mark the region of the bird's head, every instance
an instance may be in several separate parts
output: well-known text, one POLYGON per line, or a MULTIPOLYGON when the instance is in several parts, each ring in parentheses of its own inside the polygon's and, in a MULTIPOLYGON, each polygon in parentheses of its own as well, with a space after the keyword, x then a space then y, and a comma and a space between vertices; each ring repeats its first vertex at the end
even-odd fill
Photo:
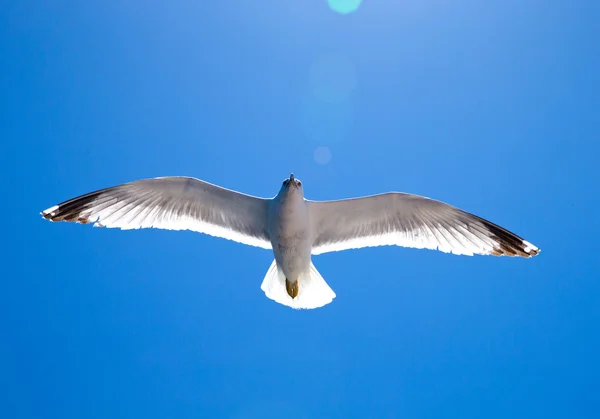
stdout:
POLYGON ((295 194, 299 192, 302 197, 303 195, 303 190, 302 183, 299 179, 295 178, 293 172, 288 179, 284 180, 279 194, 289 195, 290 194, 295 194))

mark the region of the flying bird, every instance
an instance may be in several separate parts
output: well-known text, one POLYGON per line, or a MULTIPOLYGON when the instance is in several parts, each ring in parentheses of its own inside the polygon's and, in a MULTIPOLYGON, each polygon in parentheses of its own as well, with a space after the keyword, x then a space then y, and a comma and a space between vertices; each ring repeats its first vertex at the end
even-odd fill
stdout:
POLYGON ((312 263, 311 256, 328 252, 375 246, 392 245, 424 249, 434 249, 459 255, 483 255, 532 257, 541 252, 536 246, 507 230, 482 218, 442 202, 413 194, 393 192, 357 198, 329 201, 313 201, 305 199, 302 182, 292 174, 282 184, 277 196, 270 199, 256 197, 230 190, 192 177, 160 177, 135 181, 89 193, 69 200, 42 211, 42 216, 47 220, 74 222, 102 227, 126 229, 152 228, 195 231, 274 251, 274 259, 263 280, 261 288, 269 299, 296 309, 314 309, 330 303, 336 296, 312 263))

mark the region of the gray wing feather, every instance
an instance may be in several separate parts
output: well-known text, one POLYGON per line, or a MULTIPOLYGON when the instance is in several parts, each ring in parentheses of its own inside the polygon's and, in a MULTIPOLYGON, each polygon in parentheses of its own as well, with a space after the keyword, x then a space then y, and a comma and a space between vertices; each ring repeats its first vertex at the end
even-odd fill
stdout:
POLYGON ((314 240, 312 253, 317 254, 355 248, 388 245, 432 249, 462 255, 485 254, 529 257, 537 255, 540 249, 509 231, 484 219, 442 202, 416 195, 401 193, 387 193, 361 198, 320 202, 308 201, 312 223, 311 227, 314 240))
POLYGON ((184 177, 163 177, 140 180, 92 192, 61 203, 42 212, 43 217, 52 221, 66 221, 122 229, 154 228, 174 230, 190 230, 232 240, 249 245, 270 249, 271 247, 267 226, 269 200, 251 196, 217 186, 194 178, 184 177))

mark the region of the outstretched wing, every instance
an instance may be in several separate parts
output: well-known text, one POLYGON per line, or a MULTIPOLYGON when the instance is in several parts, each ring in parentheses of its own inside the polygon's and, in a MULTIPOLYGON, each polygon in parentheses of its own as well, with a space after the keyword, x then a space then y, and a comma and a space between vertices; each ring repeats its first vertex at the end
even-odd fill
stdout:
POLYGON ((486 255, 503 255, 529 257, 537 255, 539 249, 527 241, 503 228, 484 219, 442 202, 415 195, 402 193, 389 193, 353 199, 320 202, 308 201, 314 240, 312 253, 317 254, 355 248, 388 245, 432 249, 463 255, 481 254, 486 255))
POLYGON ((86 194, 61 203, 42 212, 44 218, 53 221, 65 221, 124 229, 155 228, 173 230, 192 230, 254 246, 270 249, 271 247, 267 226, 268 206, 269 200, 238 193, 194 178, 184 177, 163 177, 136 181, 86 194))

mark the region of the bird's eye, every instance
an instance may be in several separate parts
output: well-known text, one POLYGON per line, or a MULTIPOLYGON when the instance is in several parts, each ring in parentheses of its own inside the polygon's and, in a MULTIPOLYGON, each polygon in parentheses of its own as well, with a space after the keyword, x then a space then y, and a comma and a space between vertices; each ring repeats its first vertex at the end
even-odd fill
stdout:
POLYGON ((288 180, 284 180, 283 183, 284 187, 286 184, 287 186, 288 180))
POLYGON ((297 184, 298 186, 302 186, 302 182, 300 181, 298 181, 297 184))

